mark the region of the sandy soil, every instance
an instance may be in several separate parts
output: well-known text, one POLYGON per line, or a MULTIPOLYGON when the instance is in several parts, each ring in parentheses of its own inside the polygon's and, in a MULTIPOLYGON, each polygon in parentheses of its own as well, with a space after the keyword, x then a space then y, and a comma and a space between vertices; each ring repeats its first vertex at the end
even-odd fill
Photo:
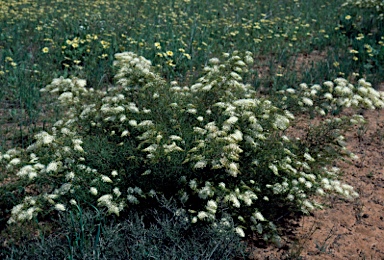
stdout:
POLYGON ((349 201, 336 197, 332 197, 327 207, 308 216, 303 216, 289 225, 283 237, 283 246, 279 248, 272 246, 261 248, 253 248, 250 259, 314 259, 318 260, 337 259, 384 259, 384 110, 379 111, 363 111, 363 115, 368 121, 366 127, 357 129, 346 136, 349 150, 359 156, 359 160, 352 164, 342 163, 338 165, 345 173, 342 178, 344 182, 354 186, 361 196, 357 200, 349 201))

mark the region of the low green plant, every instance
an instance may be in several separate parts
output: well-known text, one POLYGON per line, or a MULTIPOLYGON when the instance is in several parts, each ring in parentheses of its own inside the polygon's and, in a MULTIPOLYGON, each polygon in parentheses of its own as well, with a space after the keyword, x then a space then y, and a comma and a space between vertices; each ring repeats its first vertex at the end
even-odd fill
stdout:
POLYGON ((169 83, 156 72, 150 61, 131 52, 115 54, 116 80, 115 86, 102 90, 86 88, 86 80, 58 78, 41 90, 57 96, 58 104, 65 112, 60 120, 49 130, 38 133, 35 137, 36 141, 25 149, 12 149, 0 156, 5 169, 26 182, 30 189, 23 194, 22 202, 14 206, 10 212, 9 225, 77 208, 80 200, 123 218, 130 212, 159 207, 158 197, 175 198, 179 209, 178 214, 185 214, 187 222, 193 224, 205 223, 230 227, 229 220, 233 219, 235 226, 231 229, 243 238, 248 232, 256 232, 265 240, 279 242, 278 229, 273 221, 280 217, 280 211, 297 211, 307 213, 322 206, 313 198, 315 194, 323 196, 333 193, 352 199, 358 196, 353 187, 338 180, 339 169, 331 166, 334 161, 347 155, 356 157, 346 150, 343 134, 348 128, 348 124, 357 124, 362 119, 356 116, 351 119, 330 117, 325 126, 308 127, 307 138, 302 139, 289 133, 294 124, 296 117, 283 102, 298 103, 298 112, 317 112, 322 115, 351 106, 372 108, 383 108, 383 93, 375 90, 362 79, 357 88, 343 79, 310 87, 303 83, 298 90, 287 89, 279 102, 273 102, 267 98, 258 97, 256 91, 242 80, 253 63, 252 53, 235 51, 231 54, 225 53, 220 58, 212 58, 205 67, 203 75, 192 86, 180 86, 175 80, 169 83))
POLYGON ((218 225, 213 227, 199 225, 199 229, 189 222, 184 220, 187 216, 178 211, 174 202, 167 200, 159 199, 160 207, 156 210, 148 209, 145 216, 131 212, 126 219, 116 221, 115 217, 106 217, 97 210, 84 210, 79 206, 60 214, 60 218, 56 222, 58 228, 53 233, 41 236, 19 244, 18 246, 14 245, 0 253, 1 259, 152 259, 245 259, 246 255, 245 244, 237 235, 232 232, 233 222, 229 222, 229 226, 218 225), (152 221, 148 222, 149 217, 152 221))

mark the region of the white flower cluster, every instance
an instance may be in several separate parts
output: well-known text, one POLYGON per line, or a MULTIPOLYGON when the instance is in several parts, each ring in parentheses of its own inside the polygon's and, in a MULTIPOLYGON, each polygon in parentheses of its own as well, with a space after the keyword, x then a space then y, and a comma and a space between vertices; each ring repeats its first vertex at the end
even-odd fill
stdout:
MULTIPOLYGON (((51 129, 51 132, 43 131, 35 135, 35 142, 24 150, 11 149, 5 154, 0 157, 2 163, 7 162, 7 166, 8 170, 16 171, 16 177, 25 178, 32 183, 39 178, 48 178, 53 180, 61 176, 65 177, 59 182, 63 184, 59 187, 52 186, 53 190, 51 194, 46 193, 34 195, 33 197, 26 197, 22 203, 14 207, 9 223, 17 221, 31 220, 39 212, 43 210, 44 205, 48 204, 54 206, 50 209, 61 211, 66 211, 65 203, 55 202, 65 195, 74 194, 79 187, 72 184, 81 178, 78 174, 78 170, 83 170, 88 173, 96 174, 97 171, 78 163, 85 159, 74 154, 77 151, 85 152, 81 146, 83 142, 81 139, 74 131, 70 130, 71 126, 65 124, 63 120, 58 120, 51 129), (72 143, 73 148, 62 144, 65 143, 69 145, 72 143), (77 164, 77 170, 73 167, 77 164)), ((74 206, 73 200, 70 204, 74 206)))
POLYGON ((115 60, 113 65, 119 69, 118 73, 114 76, 117 80, 117 84, 125 87, 136 88, 135 81, 142 82, 151 80, 160 76, 152 72, 152 66, 151 62, 143 57, 136 54, 132 52, 124 52, 115 54, 115 60))
POLYGON ((17 222, 22 222, 28 220, 32 220, 32 218, 36 216, 42 209, 37 206, 36 205, 36 201, 33 197, 28 196, 26 197, 25 197, 22 203, 17 205, 12 208, 11 213, 11 217, 8 221, 8 225, 9 224, 17 222))
POLYGON ((333 81, 325 81, 322 86, 317 84, 310 87, 306 84, 302 83, 297 90, 290 88, 289 89, 280 91, 284 96, 283 100, 286 100, 288 96, 297 100, 298 105, 302 107, 302 111, 314 111, 321 115, 325 115, 341 108, 347 108, 352 107, 356 108, 379 109, 384 108, 384 92, 378 91, 373 88, 371 84, 363 79, 359 79, 357 86, 355 86, 343 78, 338 78, 333 81))
POLYGON ((50 92, 51 94, 55 94, 59 95, 58 100, 63 104, 72 105, 70 104, 75 104, 79 103, 79 96, 83 93, 89 92, 85 87, 86 85, 86 81, 82 79, 75 78, 71 79, 65 79, 62 77, 53 80, 51 84, 48 85, 40 90, 42 92, 50 92))
POLYGON ((97 200, 99 206, 103 206, 107 208, 109 213, 112 214, 119 216, 120 211, 123 210, 124 206, 124 204, 122 201, 119 205, 114 202, 113 201, 113 195, 109 194, 106 194, 102 196, 97 200))

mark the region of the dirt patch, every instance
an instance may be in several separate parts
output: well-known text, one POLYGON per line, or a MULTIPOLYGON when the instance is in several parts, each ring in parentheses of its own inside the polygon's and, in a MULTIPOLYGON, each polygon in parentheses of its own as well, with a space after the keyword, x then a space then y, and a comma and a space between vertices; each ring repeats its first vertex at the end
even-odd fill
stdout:
POLYGON ((360 198, 352 202, 334 198, 328 208, 320 211, 315 212, 313 216, 307 216, 302 219, 302 227, 296 231, 299 238, 305 236, 314 224, 318 230, 312 236, 300 255, 306 259, 384 259, 384 243, 382 239, 384 236, 384 156, 384 152, 382 148, 384 144, 384 111, 365 111, 364 116, 369 120, 367 126, 356 133, 349 133, 347 136, 349 149, 361 158, 354 164, 339 163, 344 172, 343 181, 348 183, 354 186, 360 194, 360 198), (322 249, 319 245, 323 245, 322 249))
POLYGON ((312 215, 304 216, 287 228, 291 235, 283 236, 283 248, 272 246, 254 249, 250 259, 317 259, 321 260, 334 259, 384 259, 384 148, 384 110, 377 111, 361 111, 368 122, 365 126, 350 132, 346 135, 349 150, 359 156, 359 160, 352 164, 342 163, 338 165, 342 170, 344 174, 342 178, 343 182, 353 185, 360 195, 358 199, 351 201, 337 197, 331 197, 326 207, 322 210, 315 211, 312 215))
POLYGON ((292 67, 295 72, 299 72, 303 70, 303 68, 313 68, 316 64, 317 63, 326 60, 327 55, 326 51, 318 51, 316 50, 310 53, 301 53, 296 56, 297 57, 292 57, 290 60, 288 68, 292 69, 292 67))

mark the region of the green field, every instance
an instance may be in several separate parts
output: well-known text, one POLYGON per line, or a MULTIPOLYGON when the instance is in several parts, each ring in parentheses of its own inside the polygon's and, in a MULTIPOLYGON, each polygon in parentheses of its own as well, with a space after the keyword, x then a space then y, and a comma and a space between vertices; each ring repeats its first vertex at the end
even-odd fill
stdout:
MULTIPOLYGON (((47 118, 40 118, 41 113, 50 109, 47 102, 43 107, 39 90, 57 76, 78 76, 87 80, 89 86, 99 88, 112 83, 113 72, 111 68, 114 52, 132 51, 152 61, 164 77, 188 83, 211 57, 234 50, 247 50, 254 53, 256 62, 250 81, 257 88, 265 88, 269 91, 294 86, 301 82, 316 83, 339 76, 351 77, 356 73, 374 83, 382 81, 382 66, 383 52, 382 25, 369 17, 370 11, 341 8, 342 1, 204 1, 196 3, 192 1, 81 1, 77 2, 67 1, 1 1, 0 14, 1 23, 0 40, 1 59, 0 64, 0 96, 2 121, 14 134, 16 129, 36 127, 37 122, 47 121, 47 118), (303 63, 299 58, 309 56, 308 61, 303 63)), ((10 138, 23 145, 27 137, 20 132, 10 138)), ((2 137, 1 147, 7 147, 5 141, 2 137)))
MULTIPOLYGON (((246 256, 244 243, 235 233, 243 237, 257 233, 261 240, 278 243, 282 226, 271 221, 287 214, 271 208, 276 207, 288 212, 306 213, 317 205, 280 187, 294 186, 297 178, 309 197, 325 189, 319 178, 337 178, 337 172, 323 170, 345 154, 354 157, 336 145, 343 147, 341 134, 357 121, 332 120, 342 112, 342 107, 380 108, 384 96, 368 89, 368 94, 359 88, 375 89, 384 79, 384 24, 381 9, 343 6, 344 0, 322 1, 315 0, 223 1, 162 0, 88 1, 58 0, 20 1, 0 0, 0 194, 2 198, 0 204, 0 256, 18 259, 25 255, 43 258, 94 259, 198 259, 229 259, 246 256), (325 116, 329 119, 327 127, 309 123, 307 138, 302 141, 289 136, 289 126, 295 128, 295 118, 308 118, 325 116), (39 206, 26 223, 7 224, 16 206, 26 202, 39 206), (253 148, 246 133, 250 129, 240 116, 253 114, 260 123, 260 143, 253 148), (50 204, 42 201, 66 181, 79 189, 50 204), (203 220, 192 227, 196 219, 208 219, 217 209, 229 228, 220 233, 215 225, 205 225, 203 220), (108 201, 101 202, 94 196, 110 193, 113 188, 117 203, 131 203, 132 207, 117 210, 116 217, 108 201), (18 168, 38 161, 45 170, 38 177, 22 178, 18 168), (243 196, 254 192, 260 198, 252 204, 260 211, 238 209, 232 195, 249 204, 243 196), (223 127, 220 139, 211 143, 202 137, 212 126, 211 121, 223 127), (103 105, 129 110, 127 122, 119 115, 117 120, 111 111, 103 113, 103 105), (56 136, 56 129, 64 129, 65 120, 75 119, 67 124, 72 139, 56 136), (336 85, 351 88, 325 96, 330 80, 336 85), (74 166, 84 165, 77 183, 67 175, 74 166), (55 97, 55 86, 58 94, 71 92, 79 101, 72 99, 66 103, 55 97), (78 116, 87 109, 91 111, 95 106, 102 113, 92 119, 78 116), (219 197, 220 184, 228 178, 225 172, 235 179, 219 197), (244 105, 238 102, 238 114, 230 112, 236 101, 251 98, 258 101, 244 105), (33 150, 37 160, 29 153, 30 145, 41 138, 43 145, 33 150), (107 176, 113 169, 126 176, 116 181, 107 176), (295 178, 287 164, 304 173, 306 177, 295 178), (48 169, 52 163, 65 166, 53 175, 48 169), (71 80, 47 86, 45 93, 40 91, 60 76, 71 80), (76 151, 70 155, 65 155, 63 148, 73 144, 76 151), (91 171, 99 173, 100 183, 95 184, 91 171), (274 190, 264 194, 264 186, 270 183, 274 190), (165 149, 156 155, 151 149, 159 146, 165 149), (216 167, 216 158, 230 160, 216 167), (362 94, 362 98, 345 100, 356 93, 362 94), (260 224, 248 225, 253 215, 260 224), (124 59, 135 60, 135 65, 124 64, 124 59), (199 85, 212 84, 205 93, 199 85), (336 102, 324 105, 324 101, 340 98, 336 102), (114 54, 132 52, 128 57, 114 54), (157 213, 148 213, 148 208, 155 209, 157 213), (121 191, 128 201, 120 199, 121 191), (158 193, 149 199, 152 190, 158 193), (225 74, 234 77, 230 82, 225 74), (127 136, 132 137, 127 141, 121 141, 127 136)), ((346 186, 340 192, 333 183, 333 192, 349 197, 353 190, 346 186)))

